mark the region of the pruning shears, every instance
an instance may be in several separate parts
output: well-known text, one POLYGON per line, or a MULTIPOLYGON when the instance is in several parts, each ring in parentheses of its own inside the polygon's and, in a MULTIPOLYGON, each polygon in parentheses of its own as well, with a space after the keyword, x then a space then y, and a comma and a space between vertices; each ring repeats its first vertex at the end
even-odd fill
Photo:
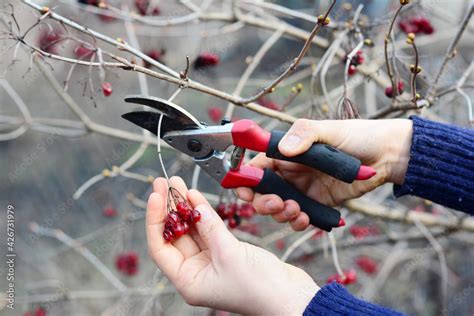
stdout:
POLYGON ((159 136, 172 147, 192 157, 194 161, 224 188, 248 187, 261 194, 276 194, 284 200, 292 199, 300 205, 302 211, 308 214, 311 224, 326 231, 343 225, 340 212, 304 195, 272 170, 259 168, 243 164, 246 149, 264 153, 270 158, 298 163, 314 168, 344 182, 351 183, 355 180, 366 180, 376 174, 375 170, 370 167, 362 165, 360 160, 337 149, 328 145, 316 143, 306 152, 294 157, 285 157, 278 151, 278 144, 286 132, 274 130, 269 133, 252 120, 244 119, 233 122, 223 121, 221 125, 210 126, 197 120, 194 116, 181 107, 169 101, 154 97, 138 96, 127 96, 124 101, 150 107, 158 111, 139 111, 127 113, 121 116, 135 124, 159 136), (226 157, 226 152, 231 146, 235 146, 229 160, 226 157), (158 129, 161 117, 160 132, 158 129))

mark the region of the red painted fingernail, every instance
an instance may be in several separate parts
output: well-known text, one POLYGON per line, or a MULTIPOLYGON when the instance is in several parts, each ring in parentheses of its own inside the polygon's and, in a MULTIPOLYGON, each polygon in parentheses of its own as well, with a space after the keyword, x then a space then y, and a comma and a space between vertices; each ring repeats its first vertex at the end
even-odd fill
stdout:
POLYGON ((346 225, 344 218, 341 217, 338 224, 338 227, 342 227, 346 225))
POLYGON ((361 166, 355 179, 358 180, 366 180, 371 178, 377 174, 375 173, 377 173, 375 169, 369 166, 361 165, 361 166))

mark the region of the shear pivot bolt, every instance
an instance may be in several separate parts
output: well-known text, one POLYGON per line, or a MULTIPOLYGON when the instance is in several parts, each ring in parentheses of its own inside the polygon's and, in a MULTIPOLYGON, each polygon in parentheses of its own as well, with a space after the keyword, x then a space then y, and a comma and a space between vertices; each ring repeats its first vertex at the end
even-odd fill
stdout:
POLYGON ((194 152, 198 152, 202 149, 202 145, 198 140, 192 139, 190 141, 189 139, 187 146, 190 151, 194 152))

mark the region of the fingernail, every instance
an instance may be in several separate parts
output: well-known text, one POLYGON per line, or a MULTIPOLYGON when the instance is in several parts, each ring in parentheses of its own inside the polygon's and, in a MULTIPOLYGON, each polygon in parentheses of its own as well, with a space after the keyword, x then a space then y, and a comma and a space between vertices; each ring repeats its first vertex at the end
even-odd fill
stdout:
POLYGON ((301 139, 299 136, 295 135, 287 135, 289 136, 285 136, 281 142, 281 147, 288 151, 291 151, 295 149, 300 145, 301 139))
POLYGON ((283 213, 286 218, 289 219, 293 218, 295 214, 295 210, 291 209, 287 209, 283 211, 285 212, 283 213))

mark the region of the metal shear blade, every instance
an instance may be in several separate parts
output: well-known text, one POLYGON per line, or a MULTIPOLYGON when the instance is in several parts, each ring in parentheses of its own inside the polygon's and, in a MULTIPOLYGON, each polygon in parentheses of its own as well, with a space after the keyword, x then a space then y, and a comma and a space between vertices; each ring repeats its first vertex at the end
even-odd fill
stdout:
POLYGON ((140 111, 125 113, 122 117, 135 124, 151 132, 156 135, 159 121, 161 114, 163 114, 160 137, 162 137, 167 133, 173 131, 177 131, 191 129, 201 129, 205 127, 190 113, 181 107, 171 102, 158 98, 138 95, 136 96, 129 96, 125 98, 125 102, 139 104, 151 107, 159 111, 159 112, 140 111))

